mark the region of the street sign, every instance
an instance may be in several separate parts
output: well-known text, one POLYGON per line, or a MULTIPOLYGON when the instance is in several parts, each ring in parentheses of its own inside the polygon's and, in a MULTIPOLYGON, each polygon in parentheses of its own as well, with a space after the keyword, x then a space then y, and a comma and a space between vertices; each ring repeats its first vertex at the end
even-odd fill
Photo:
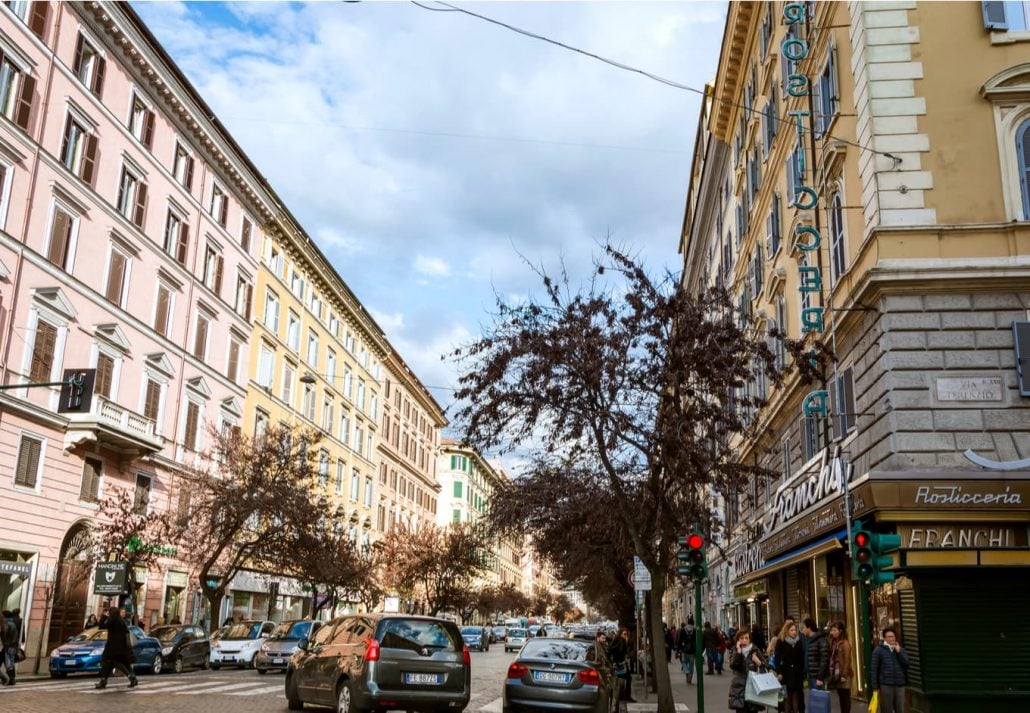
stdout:
POLYGON ((634 556, 634 564, 633 581, 634 589, 638 591, 650 591, 652 587, 651 574, 645 565, 639 557, 634 556))
POLYGON ((101 562, 96 565, 93 594, 113 595, 122 594, 125 590, 127 578, 127 562, 101 562))

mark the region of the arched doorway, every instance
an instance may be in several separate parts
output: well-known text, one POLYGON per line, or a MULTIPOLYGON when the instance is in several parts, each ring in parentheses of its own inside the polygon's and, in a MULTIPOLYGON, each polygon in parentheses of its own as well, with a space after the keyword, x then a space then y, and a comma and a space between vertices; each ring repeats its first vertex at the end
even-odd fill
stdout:
POLYGON ((88 587, 92 560, 91 545, 91 532, 87 523, 79 522, 72 526, 67 533, 62 544, 55 582, 54 595, 48 637, 47 651, 61 644, 69 637, 82 631, 89 592, 88 587))

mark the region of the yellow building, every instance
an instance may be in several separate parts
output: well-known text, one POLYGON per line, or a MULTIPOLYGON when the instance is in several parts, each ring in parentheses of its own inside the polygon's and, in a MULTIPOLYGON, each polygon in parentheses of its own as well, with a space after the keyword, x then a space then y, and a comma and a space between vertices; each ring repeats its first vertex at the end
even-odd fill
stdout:
POLYGON ((793 338, 822 339, 837 355, 820 383, 804 385, 794 378, 775 388, 758 375, 743 388, 769 400, 755 414, 758 436, 738 443, 738 458, 766 466, 776 477, 755 483, 744 493, 711 493, 720 510, 724 557, 713 552, 704 601, 705 617, 729 625, 774 631, 786 615, 845 622, 858 655, 853 694, 866 697, 868 652, 883 626, 894 625, 915 664, 909 671, 909 711, 971 710, 990 699, 992 710, 1024 710, 1030 702, 1030 684, 968 674, 971 661, 978 671, 1006 669, 1023 644, 1007 634, 1014 613, 1025 609, 1020 585, 1030 573, 1027 525, 1030 520, 1030 367, 1030 288, 1030 6, 1021 2, 916 2, 820 3, 730 2, 718 71, 702 106, 681 241, 686 290, 718 284, 730 290, 748 325, 760 333, 779 329, 793 338), (857 582, 848 553, 848 518, 874 534, 897 536, 902 544, 888 573, 857 582), (956 631, 977 632, 959 644, 956 631))

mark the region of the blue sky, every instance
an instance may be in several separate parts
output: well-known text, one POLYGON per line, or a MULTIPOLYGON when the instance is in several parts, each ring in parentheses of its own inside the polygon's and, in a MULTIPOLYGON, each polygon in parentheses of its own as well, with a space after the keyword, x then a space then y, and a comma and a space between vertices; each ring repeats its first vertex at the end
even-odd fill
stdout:
MULTIPOLYGON (((439 357, 475 337, 490 319, 495 293, 516 299, 538 290, 539 281, 520 257, 552 269, 563 258, 574 280, 587 277, 592 254, 607 235, 643 256, 653 269, 678 268, 677 248, 700 97, 456 12, 430 12, 408 2, 223 3, 136 3, 134 7, 387 333, 388 338, 443 405, 449 405, 456 369, 439 357)), ((725 14, 725 3, 661 2, 478 2, 458 6, 700 89, 715 74, 725 14)))

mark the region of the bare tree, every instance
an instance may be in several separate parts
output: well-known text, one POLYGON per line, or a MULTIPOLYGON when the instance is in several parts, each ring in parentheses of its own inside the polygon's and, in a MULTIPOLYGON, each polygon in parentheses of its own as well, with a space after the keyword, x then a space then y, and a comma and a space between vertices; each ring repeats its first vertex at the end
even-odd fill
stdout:
MULTIPOLYGON (((523 449, 532 453, 535 466, 549 472, 573 462, 577 474, 593 473, 592 492, 611 491, 617 499, 613 519, 618 519, 652 576, 652 601, 661 602, 674 561, 678 537, 696 526, 708 533, 719 526, 704 497, 709 488, 731 493, 768 471, 757 462, 740 462, 733 448, 734 437, 757 426, 751 415, 763 401, 757 382, 783 378, 765 334, 758 334, 749 320, 720 289, 694 296, 683 292, 672 274, 654 280, 636 260, 607 244, 593 279, 584 288, 573 289, 566 275, 557 280, 541 273, 546 299, 511 304, 498 297, 498 314, 480 339, 455 353, 463 370, 456 399, 464 405, 456 416, 468 442, 483 451, 523 449)), ((660 713, 674 710, 668 670, 655 668, 660 713)), ((660 607, 650 607, 647 623, 653 647, 664 639, 660 607)), ((820 370, 823 352, 796 362, 804 381, 820 370)), ((529 470, 519 486, 531 491, 538 473, 529 470)), ((566 503, 558 498, 552 508, 561 513, 566 503)))

